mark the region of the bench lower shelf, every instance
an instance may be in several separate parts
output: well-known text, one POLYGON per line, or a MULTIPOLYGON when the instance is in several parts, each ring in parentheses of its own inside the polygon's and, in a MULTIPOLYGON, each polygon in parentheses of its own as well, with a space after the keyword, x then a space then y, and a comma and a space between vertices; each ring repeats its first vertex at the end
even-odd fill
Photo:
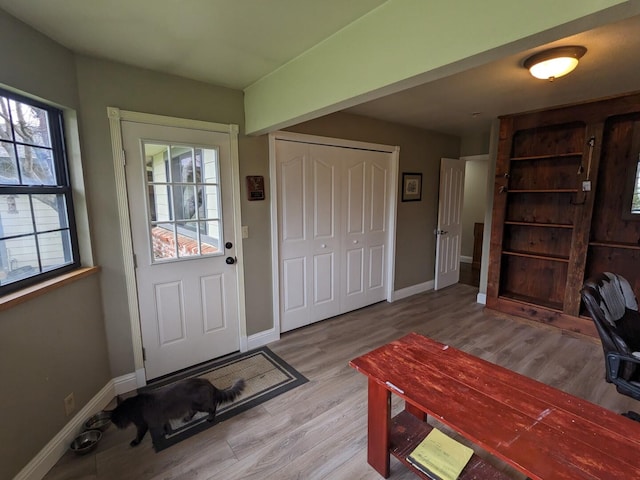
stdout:
MULTIPOLYGON (((403 411, 391 419, 390 434, 390 453, 396 458, 413 471, 421 478, 428 480, 430 478, 416 469, 407 461, 407 457, 432 429, 433 427, 426 422, 422 421, 412 414, 406 411, 403 411)), ((463 480, 509 480, 510 476, 498 469, 474 453, 458 479, 463 480)))

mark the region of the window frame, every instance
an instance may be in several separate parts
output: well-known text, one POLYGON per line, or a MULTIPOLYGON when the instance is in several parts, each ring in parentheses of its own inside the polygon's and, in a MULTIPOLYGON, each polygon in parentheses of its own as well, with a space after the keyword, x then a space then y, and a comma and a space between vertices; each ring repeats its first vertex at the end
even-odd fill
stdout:
MULTIPOLYGON (((73 200, 73 188, 71 183, 70 168, 67 152, 64 123, 64 112, 59 108, 8 90, 0 88, 0 96, 44 110, 47 114, 54 168, 56 185, 0 184, 0 195, 24 194, 31 195, 45 194, 63 196, 65 201, 70 244, 71 248, 71 262, 67 264, 41 272, 5 285, 0 285, 0 297, 68 273, 81 267, 80 253, 73 200)), ((24 144, 12 136, 12 140, 5 140, 15 144, 24 144)), ((38 258, 42 253, 38 247, 38 258)))

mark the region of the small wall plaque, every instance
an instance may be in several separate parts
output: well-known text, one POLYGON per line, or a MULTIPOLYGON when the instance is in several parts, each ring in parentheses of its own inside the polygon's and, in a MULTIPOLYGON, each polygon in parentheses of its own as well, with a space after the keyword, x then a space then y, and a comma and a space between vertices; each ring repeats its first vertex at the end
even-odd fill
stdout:
POLYGON ((265 199, 264 178, 263 176, 246 176, 247 194, 249 201, 263 200, 265 199))

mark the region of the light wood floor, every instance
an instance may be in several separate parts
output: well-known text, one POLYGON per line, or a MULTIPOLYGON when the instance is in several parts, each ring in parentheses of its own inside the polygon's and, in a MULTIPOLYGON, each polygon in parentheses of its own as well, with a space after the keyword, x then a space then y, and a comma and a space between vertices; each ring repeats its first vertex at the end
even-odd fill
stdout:
MULTIPOLYGON (((553 329, 497 316, 483 310, 483 306, 475 303, 477 288, 459 284, 437 292, 429 292, 389 304, 384 302, 285 334, 269 347, 308 378, 308 383, 156 454, 152 449, 148 434, 139 447, 131 448, 128 443, 134 436, 134 427, 121 431, 110 426, 95 454, 82 457, 67 453, 48 474, 45 480, 72 479, 128 480, 163 479, 229 480, 240 479, 312 479, 353 480, 382 478, 366 463, 366 378, 348 366, 349 360, 411 331, 415 331, 526 375, 617 412, 640 408, 637 402, 619 394, 603 378, 603 357, 600 345, 591 341, 566 336, 553 329)), ((392 457, 391 479, 418 478, 392 457)), ((403 408, 399 401, 394 401, 394 409, 403 408)))

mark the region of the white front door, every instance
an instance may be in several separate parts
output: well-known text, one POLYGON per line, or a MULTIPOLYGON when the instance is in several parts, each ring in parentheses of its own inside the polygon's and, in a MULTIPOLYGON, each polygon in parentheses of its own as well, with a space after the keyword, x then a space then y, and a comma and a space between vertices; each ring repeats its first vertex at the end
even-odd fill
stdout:
POLYGON ((235 222, 232 167, 232 143, 229 133, 148 124, 122 120, 123 147, 126 153, 126 178, 133 247, 136 261, 136 281, 147 380, 240 350, 236 245, 238 240, 235 222))
POLYGON ((465 160, 442 158, 440 172, 439 201, 438 223, 436 234, 435 291, 444 288, 458 282, 460 273, 459 269, 462 228, 462 210, 464 187, 465 160))

